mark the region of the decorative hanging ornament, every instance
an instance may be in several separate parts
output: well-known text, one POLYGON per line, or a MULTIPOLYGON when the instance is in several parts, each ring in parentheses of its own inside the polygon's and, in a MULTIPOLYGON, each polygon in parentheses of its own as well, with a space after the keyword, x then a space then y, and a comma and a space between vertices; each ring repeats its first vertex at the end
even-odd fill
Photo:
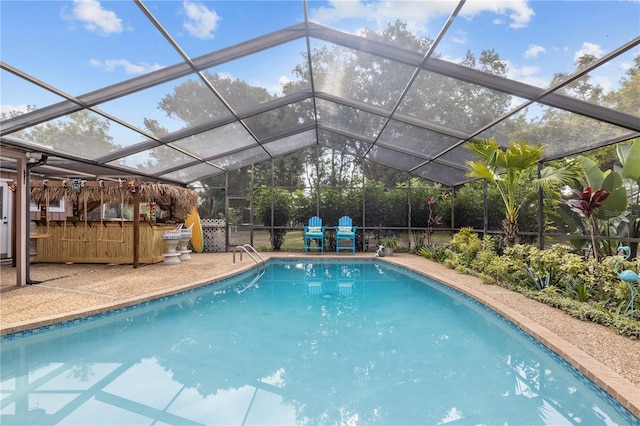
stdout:
POLYGON ((155 223, 156 221, 156 212, 157 204, 155 200, 155 198, 148 203, 149 219, 151 223, 155 223))
POLYGON ((135 183, 133 180, 129 180, 127 183, 127 186, 130 193, 134 193, 136 192, 135 183))
POLYGON ((10 186, 9 184, 9 189, 11 192, 15 192, 17 187, 17 181, 13 181, 13 182, 10 186))
POLYGON ((45 190, 48 186, 48 179, 46 179, 42 181, 42 186, 45 190))
POLYGON ((80 193, 81 191, 81 179, 77 178, 73 178, 71 182, 71 188, 73 193, 80 193))
POLYGON ((103 179, 99 179, 98 183, 100 188, 104 188, 105 184, 104 185, 104 181, 103 179))

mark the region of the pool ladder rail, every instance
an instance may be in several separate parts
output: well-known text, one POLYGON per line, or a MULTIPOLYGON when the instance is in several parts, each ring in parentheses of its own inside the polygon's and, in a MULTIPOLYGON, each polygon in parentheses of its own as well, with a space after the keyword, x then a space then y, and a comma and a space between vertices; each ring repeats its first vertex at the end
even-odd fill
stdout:
POLYGON ((262 255, 251 245, 249 244, 243 244, 235 247, 233 254, 233 264, 236 265, 236 252, 240 251, 240 261, 243 262, 242 256, 245 251, 254 261, 257 265, 258 273, 250 283, 241 290, 237 290, 238 293, 242 293, 254 285, 264 274, 266 270, 266 262, 262 255), (258 256, 257 257, 253 253, 258 256))

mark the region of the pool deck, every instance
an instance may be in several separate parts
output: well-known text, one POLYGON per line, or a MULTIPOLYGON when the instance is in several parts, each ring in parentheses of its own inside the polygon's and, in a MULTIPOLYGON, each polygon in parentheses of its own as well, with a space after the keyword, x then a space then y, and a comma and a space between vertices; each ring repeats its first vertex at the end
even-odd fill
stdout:
MULTIPOLYGON (((193 253, 190 261, 175 265, 153 264, 134 268, 130 265, 66 264, 31 264, 30 278, 42 283, 17 288, 15 268, 5 264, 0 266, 0 335, 103 312, 200 286, 254 267, 256 263, 245 254, 242 263, 238 252, 234 266, 232 253, 193 253)), ((381 259, 427 275, 456 289, 484 303, 545 344, 605 390, 640 419, 640 340, 629 339, 605 327, 576 319, 560 311, 502 287, 484 284, 477 278, 461 274, 444 266, 412 254, 398 253, 391 257, 381 259)), ((327 253, 262 253, 265 258, 374 258, 372 253, 352 255, 344 252, 338 256, 327 253)))

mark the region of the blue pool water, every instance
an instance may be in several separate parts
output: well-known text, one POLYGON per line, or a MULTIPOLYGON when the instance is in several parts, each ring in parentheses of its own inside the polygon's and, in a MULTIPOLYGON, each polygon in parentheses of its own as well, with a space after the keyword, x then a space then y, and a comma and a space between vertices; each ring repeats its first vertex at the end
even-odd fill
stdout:
POLYGON ((478 425, 569 424, 592 425, 603 424, 640 425, 640 421, 557 357, 498 316, 468 298, 429 279, 375 260, 318 262, 314 261, 270 261, 264 277, 247 289, 255 271, 196 290, 129 309, 47 329, 6 336, 2 341, 0 395, 0 424, 152 425, 175 424, 291 424, 478 425))

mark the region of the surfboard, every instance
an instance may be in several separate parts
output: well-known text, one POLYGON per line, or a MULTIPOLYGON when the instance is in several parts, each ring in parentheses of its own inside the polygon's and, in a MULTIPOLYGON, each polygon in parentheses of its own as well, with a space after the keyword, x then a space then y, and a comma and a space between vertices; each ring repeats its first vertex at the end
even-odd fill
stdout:
POLYGON ((187 216, 185 222, 186 227, 193 225, 192 230, 191 243, 195 252, 201 253, 204 248, 204 238, 203 231, 197 207, 194 207, 191 212, 187 216))

